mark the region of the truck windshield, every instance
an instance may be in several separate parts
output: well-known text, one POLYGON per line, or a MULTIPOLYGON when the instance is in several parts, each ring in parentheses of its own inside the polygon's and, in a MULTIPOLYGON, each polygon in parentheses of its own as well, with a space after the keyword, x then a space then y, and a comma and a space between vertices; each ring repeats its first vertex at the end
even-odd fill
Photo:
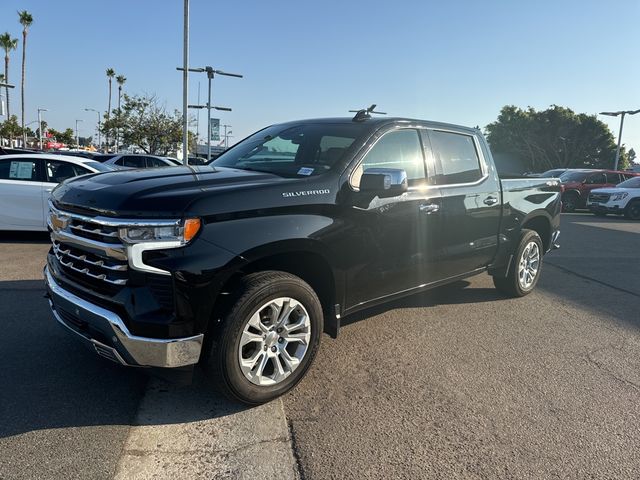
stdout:
POLYGON ((638 177, 634 177, 626 180, 622 182, 617 185, 618 188, 640 188, 640 176, 638 177))
POLYGON ((296 125, 277 125, 264 129, 249 137, 218 157, 212 164, 215 167, 224 167, 266 172, 285 177, 299 177, 319 175, 330 170, 344 159, 355 141, 368 130, 361 124, 316 124, 307 123, 296 125))

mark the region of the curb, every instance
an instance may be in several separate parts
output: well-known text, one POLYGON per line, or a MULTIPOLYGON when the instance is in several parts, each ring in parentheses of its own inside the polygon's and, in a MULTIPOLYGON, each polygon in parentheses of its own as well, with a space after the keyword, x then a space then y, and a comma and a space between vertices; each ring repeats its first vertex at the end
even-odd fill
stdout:
POLYGON ((175 479, 219 479, 270 478, 299 480, 296 460, 293 453, 290 432, 280 398, 267 404, 251 408, 232 402, 216 392, 210 384, 201 378, 195 378, 193 385, 183 387, 168 384, 160 380, 151 380, 137 413, 136 425, 131 428, 114 478, 118 480, 175 479))

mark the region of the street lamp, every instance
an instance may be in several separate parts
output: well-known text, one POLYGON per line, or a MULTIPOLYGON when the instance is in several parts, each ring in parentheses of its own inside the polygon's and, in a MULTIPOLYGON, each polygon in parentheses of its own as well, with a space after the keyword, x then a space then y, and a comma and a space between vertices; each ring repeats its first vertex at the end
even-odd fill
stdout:
POLYGON ((621 117, 620 124, 618 141, 614 165, 614 170, 618 170, 619 156, 621 147, 621 143, 623 127, 625 115, 633 115, 639 113, 640 109, 632 111, 603 112, 600 112, 600 115, 611 116, 615 117, 620 116, 621 117))
MULTIPOLYGON (((208 149, 207 154, 207 159, 209 163, 211 159, 211 114, 210 110, 213 108, 219 110, 224 110, 224 108, 216 107, 211 107, 211 90, 212 80, 215 74, 219 75, 239 78, 243 78, 243 75, 239 74, 230 73, 215 69, 209 65, 203 68, 189 68, 188 71, 201 73, 206 72, 208 79, 208 101, 206 106, 208 117, 207 126, 208 124, 207 145, 208 149)), ((183 68, 177 67, 177 70, 184 70, 183 68)), ((201 107, 192 107, 196 109, 201 107)), ((226 110, 230 111, 232 110, 228 109, 226 110)))
POLYGON ((101 146, 101 136, 100 127, 101 123, 100 118, 100 113, 98 110, 90 108, 86 108, 83 110, 88 111, 92 111, 96 113, 98 121, 97 120, 98 138, 98 150, 100 150, 101 146))
POLYGON ((231 125, 223 124, 225 125, 222 125, 224 129, 224 141, 225 149, 229 148, 228 147, 228 138, 232 136, 231 134, 234 133, 230 130, 228 131, 227 129, 231 127, 231 125))
POLYGON ((43 108, 39 108, 37 109, 38 115, 38 122, 39 128, 38 126, 39 138, 39 149, 42 150, 43 148, 43 142, 42 137, 43 139, 42 130, 42 125, 41 112, 45 112, 49 110, 43 108))
POLYGON ((75 121, 76 129, 76 148, 79 148, 79 142, 78 127, 78 123, 84 121, 80 119, 76 119, 75 121))

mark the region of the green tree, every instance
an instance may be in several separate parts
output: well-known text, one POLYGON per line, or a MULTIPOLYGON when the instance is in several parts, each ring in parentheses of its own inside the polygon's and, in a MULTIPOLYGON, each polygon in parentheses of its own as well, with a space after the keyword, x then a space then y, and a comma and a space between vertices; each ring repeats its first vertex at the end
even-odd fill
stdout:
POLYGON ((165 155, 171 150, 175 149, 182 139, 182 131, 181 114, 176 111, 172 113, 168 112, 165 106, 161 104, 154 95, 136 96, 131 96, 123 94, 124 101, 121 109, 116 110, 112 118, 105 117, 101 131, 106 135, 113 135, 119 128, 124 144, 138 147, 146 153, 151 154, 165 155))
POLYGON ((60 142, 65 144, 68 146, 75 144, 75 134, 73 128, 68 128, 63 131, 60 131, 50 128, 48 130, 51 136, 55 137, 57 142, 60 142))
MULTIPOLYGON (((10 52, 17 49, 18 43, 18 39, 11 38, 10 32, 6 32, 0 36, 0 47, 5 51, 4 66, 4 81, 9 84, 9 70, 10 52)), ((5 91, 7 102, 7 118, 11 117, 10 110, 9 87, 5 87, 5 91)))
MULTIPOLYGON (((534 171, 542 171, 553 168, 612 168, 615 159, 616 143, 613 135, 606 124, 597 119, 595 115, 577 114, 567 108, 553 105, 546 110, 538 111, 530 107, 524 110, 515 106, 506 106, 502 108, 497 120, 486 127, 486 135, 493 152, 521 159, 527 169, 534 171)), ((621 166, 626 160, 626 153, 623 148, 621 152, 621 166)))
POLYGON ((6 138, 12 138, 22 136, 23 130, 18 123, 17 115, 12 115, 5 121, 0 124, 0 137, 6 138))
POLYGON ((21 125, 23 129, 23 141, 26 146, 26 130, 24 130, 25 124, 25 118, 24 114, 25 108, 25 78, 26 56, 26 50, 28 30, 33 22, 33 17, 27 10, 18 11, 19 21, 23 28, 22 34, 23 38, 22 51, 22 65, 21 88, 21 125))

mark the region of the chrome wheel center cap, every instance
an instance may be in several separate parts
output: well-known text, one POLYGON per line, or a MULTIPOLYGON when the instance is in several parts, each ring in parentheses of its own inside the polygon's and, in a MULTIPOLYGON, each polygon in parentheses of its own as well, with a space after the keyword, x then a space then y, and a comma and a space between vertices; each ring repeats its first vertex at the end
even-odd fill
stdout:
POLYGON ((265 341, 265 344, 269 349, 277 343, 278 335, 275 331, 272 331, 267 334, 265 341))

